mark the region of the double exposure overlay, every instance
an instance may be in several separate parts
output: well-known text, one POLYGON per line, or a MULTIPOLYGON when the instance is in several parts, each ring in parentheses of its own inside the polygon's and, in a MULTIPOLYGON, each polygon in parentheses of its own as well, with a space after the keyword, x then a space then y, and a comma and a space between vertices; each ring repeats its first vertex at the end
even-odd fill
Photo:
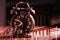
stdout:
POLYGON ((60 8, 60 1, 52 0, 0 0, 0 40, 60 40, 60 10, 59 12, 60 8))

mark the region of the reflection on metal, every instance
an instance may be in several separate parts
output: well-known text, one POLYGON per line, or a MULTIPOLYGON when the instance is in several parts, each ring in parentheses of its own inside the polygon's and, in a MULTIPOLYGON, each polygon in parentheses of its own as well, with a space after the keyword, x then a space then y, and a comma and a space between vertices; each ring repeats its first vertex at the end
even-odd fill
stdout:
MULTIPOLYGON (((9 38, 7 38, 7 39, 9 39, 9 40, 11 39, 11 40, 14 40, 17 39, 17 40, 20 40, 21 39, 24 40, 24 39, 27 40, 28 39, 28 40, 51 40, 54 39, 57 40, 57 38, 60 38, 60 28, 57 28, 57 27, 56 28, 45 28, 45 27, 37 27, 31 33, 27 34, 32 37, 31 38, 14 38, 12 36, 13 35, 13 31, 12 30, 13 28, 8 27, 8 28, 6 27, 6 28, 4 28, 4 30, 3 30, 3 27, 2 30, 0 31, 0 40, 1 38, 4 37, 4 39, 3 40, 6 39, 6 37, 9 37, 9 38), (9 36, 10 36, 10 37, 9 36)), ((23 31, 19 30, 20 31, 20 33, 23 31)))

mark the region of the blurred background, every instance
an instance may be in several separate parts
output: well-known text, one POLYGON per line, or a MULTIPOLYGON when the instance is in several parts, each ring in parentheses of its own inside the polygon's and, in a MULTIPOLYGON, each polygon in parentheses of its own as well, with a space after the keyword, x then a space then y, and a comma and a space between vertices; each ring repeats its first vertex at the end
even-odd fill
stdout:
MULTIPOLYGON (((28 2, 32 8, 36 11, 36 14, 34 15, 33 16, 35 20, 36 24, 35 22, 36 26, 60 26, 60 10, 59 12, 60 8, 60 1, 54 0, 22 0, 28 2)), ((13 6, 15 6, 16 3, 20 1, 23 1, 21 0, 0 0, 0 26, 9 26, 9 23, 12 16, 10 13, 10 9, 11 10, 13 6)))
MULTIPOLYGON (((10 21, 12 17, 12 15, 10 14, 10 11, 12 9, 12 7, 14 7, 16 3, 18 3, 19 1, 25 1, 25 2, 28 2, 30 4, 31 8, 33 8, 36 11, 36 14, 32 16, 34 17, 35 20, 35 23, 38 28, 37 29, 40 27, 42 27, 42 29, 39 29, 44 31, 44 30, 47 30, 47 31, 51 29, 49 28, 48 27, 53 27, 53 26, 56 26, 60 28, 60 1, 57 0, 0 0, 0 37, 2 35, 2 36, 4 35, 7 36, 8 33, 8 36, 10 36, 10 34, 12 34, 12 28, 9 25, 10 24, 10 21), (44 26, 49 26, 46 28, 44 26), (2 26, 4 26, 3 28, 2 26), (9 34, 9 33, 11 33, 9 34), (5 27, 6 26, 6 27, 5 27), (44 29, 44 30, 43 29, 44 29), (48 30, 47 30, 48 29, 48 30)), ((60 29, 59 30, 58 32, 59 32, 59 37, 60 37, 60 29)), ((51 28, 52 31, 55 31, 55 30, 53 30, 54 28, 51 28)), ((60 38, 57 38, 57 40, 60 40, 60 38)), ((55 38, 51 40, 56 40, 55 38)), ((3 40, 3 37, 2 37, 2 40, 3 40)), ((38 30, 38 31, 40 31, 38 30)), ((50 31, 49 31, 50 32, 50 31)), ((46 38, 47 38, 47 37, 46 38)), ((44 40, 45 40, 45 39, 44 40)))

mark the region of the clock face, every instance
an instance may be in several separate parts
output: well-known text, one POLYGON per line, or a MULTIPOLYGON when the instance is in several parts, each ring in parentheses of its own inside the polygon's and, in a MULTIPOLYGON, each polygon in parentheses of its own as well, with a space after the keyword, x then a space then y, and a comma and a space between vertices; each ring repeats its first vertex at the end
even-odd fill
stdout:
POLYGON ((15 27, 17 32, 17 30, 20 30, 19 34, 20 33, 29 33, 31 31, 32 27, 32 21, 29 15, 18 15, 14 17, 12 23, 12 27, 15 27))

